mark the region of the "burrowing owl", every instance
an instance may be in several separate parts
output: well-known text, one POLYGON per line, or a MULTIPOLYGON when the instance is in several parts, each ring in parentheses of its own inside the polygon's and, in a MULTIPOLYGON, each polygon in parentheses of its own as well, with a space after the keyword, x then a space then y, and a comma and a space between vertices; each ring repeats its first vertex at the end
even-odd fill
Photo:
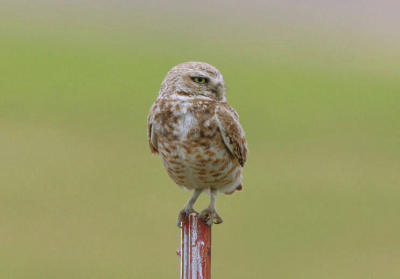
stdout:
POLYGON ((199 62, 186 62, 172 68, 167 74, 161 86, 159 94, 150 111, 148 118, 148 139, 150 148, 153 153, 159 154, 168 173, 175 183, 194 192, 184 208, 179 214, 177 226, 181 226, 183 218, 194 211, 193 206, 200 194, 204 191, 210 195, 210 202, 209 207, 200 213, 200 217, 209 225, 223 222, 222 218, 217 214, 215 205, 217 192, 231 194, 237 190, 241 190, 242 169, 246 161, 247 153, 247 146, 243 130, 239 122, 237 112, 226 103, 224 80, 220 72, 210 64, 199 62))

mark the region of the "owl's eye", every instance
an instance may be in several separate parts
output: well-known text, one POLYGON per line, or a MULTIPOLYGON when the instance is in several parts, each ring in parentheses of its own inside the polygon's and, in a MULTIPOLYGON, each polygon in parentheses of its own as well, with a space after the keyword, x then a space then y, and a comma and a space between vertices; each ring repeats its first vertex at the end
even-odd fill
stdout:
POLYGON ((208 78, 202 77, 191 77, 192 80, 197 83, 202 84, 208 83, 209 79, 208 81, 208 78))

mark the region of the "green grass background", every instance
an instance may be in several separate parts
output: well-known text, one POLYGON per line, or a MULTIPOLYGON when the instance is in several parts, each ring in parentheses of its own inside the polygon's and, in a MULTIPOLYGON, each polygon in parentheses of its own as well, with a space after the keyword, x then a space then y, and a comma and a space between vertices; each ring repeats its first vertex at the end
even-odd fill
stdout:
MULTIPOLYGON (((275 23, 251 21, 251 16, 236 21, 226 12, 177 15, 173 12, 130 8, 109 9, 103 2, 89 10, 87 6, 22 2, 18 5, 10 1, 0 13, 0 278, 179 278, 179 259, 175 253, 180 241, 175 221, 189 194, 175 186, 163 170, 160 160, 148 151, 146 132, 147 112, 167 71, 174 65, 189 60, 205 61, 218 67, 225 76, 228 100, 239 111, 251 152, 245 170, 244 191, 232 196, 219 196, 218 209, 226 222, 213 228, 213 278, 353 278, 400 278, 400 83, 399 42, 338 27, 285 24, 285 19, 275 23)), ((207 198, 203 196, 196 208, 201 209, 207 205, 207 198)))

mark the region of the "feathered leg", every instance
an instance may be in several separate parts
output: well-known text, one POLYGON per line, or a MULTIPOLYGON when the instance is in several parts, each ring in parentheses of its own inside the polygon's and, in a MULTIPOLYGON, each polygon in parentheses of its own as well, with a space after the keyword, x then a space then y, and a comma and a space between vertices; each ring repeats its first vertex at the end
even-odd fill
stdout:
POLYGON ((185 206, 184 209, 181 210, 178 216, 177 225, 177 226, 181 228, 182 226, 182 221, 189 216, 190 213, 195 212, 196 212, 193 208, 194 205, 202 191, 203 190, 195 190, 185 206))
POLYGON ((210 191, 210 203, 208 208, 203 210, 200 214, 200 218, 209 226, 212 226, 213 223, 218 224, 222 223, 223 219, 220 217, 216 211, 216 200, 217 190, 211 188, 210 191))

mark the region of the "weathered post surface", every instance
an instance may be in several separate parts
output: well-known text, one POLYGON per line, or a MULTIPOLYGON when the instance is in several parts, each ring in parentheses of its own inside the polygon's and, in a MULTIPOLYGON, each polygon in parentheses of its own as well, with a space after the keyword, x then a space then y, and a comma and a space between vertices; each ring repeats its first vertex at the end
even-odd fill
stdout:
POLYGON ((198 216, 196 213, 191 213, 187 219, 182 222, 181 241, 181 247, 180 251, 181 261, 181 279, 211 279, 211 227, 207 226, 198 216))

